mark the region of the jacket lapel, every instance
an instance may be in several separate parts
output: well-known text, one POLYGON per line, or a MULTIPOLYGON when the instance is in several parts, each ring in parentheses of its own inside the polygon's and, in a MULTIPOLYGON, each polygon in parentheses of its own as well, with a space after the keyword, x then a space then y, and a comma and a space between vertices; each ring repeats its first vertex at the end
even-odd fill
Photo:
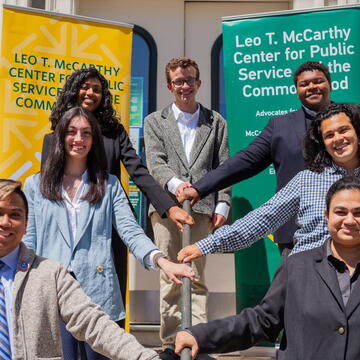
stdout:
POLYGON ((55 201, 57 202, 53 202, 57 210, 54 215, 56 219, 60 232, 62 235, 64 239, 69 246, 69 248, 71 243, 70 240, 70 233, 69 224, 68 220, 67 213, 64 202, 62 201, 55 201))
MULTIPOLYGON (((317 259, 315 264, 315 268, 318 273, 325 284, 344 313, 345 310, 344 305, 337 277, 335 270, 330 268, 327 262, 327 258, 323 256, 321 259, 317 259)), ((324 248, 322 246, 319 250, 324 248)))
POLYGON ((295 131, 302 144, 303 139, 306 132, 306 123, 305 114, 303 108, 300 108, 300 109, 293 113, 292 122, 291 126, 290 124, 289 124, 295 131))
MULTIPOLYGON (((35 253, 31 250, 26 247, 24 243, 20 243, 20 247, 19 258, 18 260, 16 274, 14 279, 12 300, 13 304, 16 304, 17 296, 22 285, 35 259, 35 253)), ((18 307, 13 306, 14 311, 18 307)))
POLYGON ((162 111, 161 115, 164 119, 164 124, 165 134, 167 134, 169 140, 172 144, 178 156, 183 164, 185 168, 188 168, 188 161, 187 161, 183 145, 181 140, 180 133, 175 117, 172 110, 171 105, 162 111))
POLYGON ((213 117, 212 112, 205 112, 204 108, 200 104, 200 108, 198 126, 196 130, 196 134, 190 155, 190 162, 189 167, 191 168, 197 159, 207 141, 210 134, 212 130, 212 121, 213 117))
MULTIPOLYGON (((76 238, 74 240, 74 250, 83 236, 92 219, 96 205, 92 204, 91 204, 87 201, 82 201, 80 205, 80 212, 79 221, 76 234, 76 238)), ((87 194, 89 185, 85 183, 85 186, 83 194, 87 194)))
POLYGON ((360 279, 356 282, 355 286, 352 291, 347 303, 346 308, 346 313, 348 317, 350 317, 354 310, 359 306, 360 302, 360 282, 359 284, 360 279))

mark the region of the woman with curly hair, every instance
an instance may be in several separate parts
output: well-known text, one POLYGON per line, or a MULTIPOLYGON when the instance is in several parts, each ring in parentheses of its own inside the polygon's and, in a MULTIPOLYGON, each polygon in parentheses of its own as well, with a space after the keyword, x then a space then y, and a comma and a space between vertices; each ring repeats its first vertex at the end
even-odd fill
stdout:
MULTIPOLYGON (((27 230, 23 241, 39 255, 60 262, 73 273, 86 294, 108 314, 112 320, 119 322, 126 316, 120 293, 119 282, 116 276, 111 248, 112 228, 116 229, 125 245, 146 269, 160 267, 172 282, 178 284, 182 283, 177 277, 186 276, 194 278, 194 271, 185 264, 175 264, 166 259, 164 254, 159 251, 137 223, 132 213, 119 181, 114 175, 109 175, 106 170, 102 137, 97 120, 92 113, 79 106, 75 106, 64 113, 55 129, 49 155, 40 173, 33 175, 26 180, 24 189, 29 205, 29 214, 27 230)), ((62 328, 63 347, 66 359, 76 359, 78 342, 62 328)), ((85 345, 87 360, 104 359, 101 355, 97 354, 85 345)))
POLYGON ((328 231, 323 214, 325 206, 325 196, 329 188, 334 182, 347 175, 354 175, 360 178, 360 156, 359 152, 360 130, 359 108, 354 105, 340 104, 331 104, 327 109, 319 112, 309 128, 304 138, 304 156, 306 170, 300 172, 282 189, 278 192, 267 202, 242 218, 237 220, 231 226, 223 226, 206 238, 181 250, 178 256, 179 261, 189 261, 207 254, 233 251, 248 247, 258 240, 278 229, 283 224, 292 216, 296 216, 297 229, 294 235, 294 247, 291 254, 318 247, 323 244, 328 235, 328 231))
MULTIPOLYGON (((79 106, 93 113, 100 127, 104 144, 106 156, 107 171, 120 179, 120 162, 122 162, 133 181, 146 196, 162 218, 167 216, 182 230, 182 224, 193 224, 193 218, 177 206, 176 202, 166 193, 150 174, 133 147, 126 131, 116 116, 116 112, 112 105, 112 96, 108 87, 108 82, 94 66, 84 69, 80 69, 71 74, 64 85, 50 116, 51 128, 54 131, 65 112, 75 106, 79 106)), ((127 262, 127 249, 118 238, 117 233, 113 231, 113 242, 114 258, 117 274, 119 278, 121 290, 124 300, 126 292, 127 262)), ((42 163, 44 163, 49 154, 53 134, 47 134, 44 138, 42 153, 42 163)))

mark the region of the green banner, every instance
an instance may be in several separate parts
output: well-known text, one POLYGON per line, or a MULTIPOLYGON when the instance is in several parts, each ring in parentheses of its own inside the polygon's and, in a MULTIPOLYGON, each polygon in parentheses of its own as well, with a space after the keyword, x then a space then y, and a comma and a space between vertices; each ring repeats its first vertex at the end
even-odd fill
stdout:
MULTIPOLYGON (((223 27, 225 87, 230 150, 232 154, 246 147, 261 131, 266 125, 270 117, 283 115, 300 107, 292 75, 294 70, 301 64, 307 61, 320 61, 327 65, 332 75, 332 89, 331 100, 339 102, 360 102, 359 61, 360 34, 359 30, 360 16, 359 5, 340 8, 311 11, 273 13, 268 16, 263 14, 257 16, 223 18, 223 27)), ((280 258, 276 245, 269 239, 265 239, 248 249, 239 251, 236 255, 237 309, 256 304, 266 291, 279 262, 280 258)), ((233 187, 233 212, 234 220, 261 205, 275 193, 275 169, 271 166, 260 174, 233 187)))

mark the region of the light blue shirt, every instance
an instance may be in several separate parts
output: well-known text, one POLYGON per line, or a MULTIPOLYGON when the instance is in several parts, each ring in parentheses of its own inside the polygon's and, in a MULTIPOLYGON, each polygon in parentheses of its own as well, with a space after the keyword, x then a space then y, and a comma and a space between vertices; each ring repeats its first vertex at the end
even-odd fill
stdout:
POLYGON ((0 270, 0 279, 4 287, 5 298, 6 312, 9 331, 10 343, 11 349, 13 349, 13 333, 12 320, 11 322, 12 316, 12 297, 13 285, 15 274, 17 269, 17 265, 19 256, 19 245, 14 250, 5 256, 1 257, 1 261, 3 261, 6 266, 3 266, 0 270))

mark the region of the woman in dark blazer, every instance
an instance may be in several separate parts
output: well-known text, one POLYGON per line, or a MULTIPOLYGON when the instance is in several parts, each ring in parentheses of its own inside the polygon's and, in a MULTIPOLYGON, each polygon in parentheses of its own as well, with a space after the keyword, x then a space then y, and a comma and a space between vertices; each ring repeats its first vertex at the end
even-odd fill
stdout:
POLYGON ((358 177, 350 176, 339 180, 330 187, 326 197, 326 218, 330 236, 322 246, 285 258, 275 276, 268 292, 260 304, 253 308, 244 309, 240 314, 188 328, 188 332, 179 332, 176 341, 176 352, 178 353, 185 347, 191 347, 193 359, 199 351, 207 353, 220 352, 227 352, 246 349, 261 341, 275 341, 281 330, 284 329, 278 359, 283 360, 360 360, 360 347, 359 342, 360 324, 360 181, 358 177))
MULTIPOLYGON (((92 67, 85 69, 77 70, 69 77, 64 85, 50 116, 51 130, 55 130, 60 119, 67 110, 78 105, 94 114, 99 123, 102 134, 106 156, 107 171, 120 179, 120 162, 122 162, 134 182, 146 196, 159 214, 163 217, 168 216, 180 229, 184 223, 192 225, 193 221, 192 217, 179 207, 154 179, 150 174, 133 147, 127 133, 124 128, 119 122, 112 104, 112 99, 107 80, 102 76, 96 68, 92 67)), ((117 233, 113 230, 113 247, 116 270, 120 283, 121 291, 124 299, 126 292, 127 262, 127 249, 118 238, 117 233)), ((44 163, 48 155, 53 135, 52 133, 44 136, 42 155, 42 163, 44 163)))

